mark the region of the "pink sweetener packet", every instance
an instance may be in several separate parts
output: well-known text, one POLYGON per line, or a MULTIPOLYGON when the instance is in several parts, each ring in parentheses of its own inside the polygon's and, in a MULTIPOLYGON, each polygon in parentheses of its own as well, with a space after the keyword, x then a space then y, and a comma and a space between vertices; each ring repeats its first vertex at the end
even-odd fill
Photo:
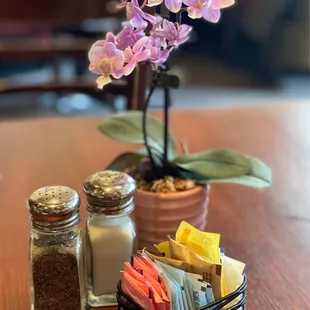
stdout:
POLYGON ((143 275, 143 272, 139 273, 138 271, 133 268, 131 264, 127 262, 127 263, 124 264, 124 271, 126 272, 138 281, 143 284, 144 284, 151 290, 152 294, 152 298, 153 304, 156 310, 166 310, 167 308, 167 303, 169 306, 170 302, 166 300, 168 299, 165 294, 163 294, 162 289, 159 283, 151 276, 147 275, 143 275), (162 294, 166 298, 162 299, 162 294))
POLYGON ((170 308, 170 302, 168 297, 164 290, 162 288, 159 282, 154 279, 154 278, 147 274, 144 274, 145 278, 150 282, 154 291, 154 297, 160 297, 157 299, 161 301, 155 302, 159 305, 155 307, 157 308, 155 309, 162 310, 169 310, 170 308))
POLYGON ((130 274, 128 272, 124 271, 122 274, 122 290, 129 296, 139 305, 144 309, 155 310, 156 310, 153 304, 152 295, 151 297, 150 291, 146 284, 143 284, 143 283, 139 281, 130 274))
POLYGON ((129 274, 138 281, 147 286, 146 280, 144 276, 132 267, 132 266, 129 262, 125 262, 124 265, 124 272, 127 272, 129 274))
POLYGON ((141 258, 136 256, 134 256, 132 260, 132 266, 138 271, 140 271, 140 269, 143 273, 144 275, 146 273, 153 277, 154 279, 158 281, 160 277, 158 271, 156 267, 156 269, 152 268, 145 264, 141 258))
POLYGON ((152 261, 146 256, 142 253, 139 253, 138 258, 146 265, 151 269, 155 271, 158 275, 158 278, 156 279, 152 278, 149 273, 146 273, 145 276, 154 286, 159 293, 165 304, 165 308, 166 310, 170 310, 170 301, 168 297, 166 289, 164 283, 161 278, 157 267, 154 263, 153 261, 152 261))

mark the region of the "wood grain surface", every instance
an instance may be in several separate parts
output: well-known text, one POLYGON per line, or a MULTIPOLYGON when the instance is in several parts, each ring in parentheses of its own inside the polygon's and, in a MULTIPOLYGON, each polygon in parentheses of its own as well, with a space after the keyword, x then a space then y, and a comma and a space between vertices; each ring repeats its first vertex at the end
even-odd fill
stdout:
MULTIPOLYGON (((173 111, 171 115, 171 128, 177 138, 187 142, 191 153, 214 148, 232 148, 260 158, 272 167, 274 174, 274 180, 272 188, 260 191, 235 185, 216 185, 212 186, 210 212, 208 218, 208 231, 219 232, 222 236, 221 243, 229 255, 246 262, 249 280, 248 297, 248 310, 310 310, 310 112, 310 103, 295 103, 288 105, 281 104, 270 106, 266 104, 254 107, 215 110, 173 111)), ((0 123, 0 170, 2 177, 0 184, 0 310, 29 310, 28 249, 28 212, 26 202, 28 195, 36 188, 47 185, 67 185, 77 190, 82 196, 82 213, 85 218, 84 197, 82 191, 82 182, 88 175, 102 169, 120 152, 134 148, 110 140, 95 130, 100 118, 74 118, 70 119, 46 119, 0 123)))

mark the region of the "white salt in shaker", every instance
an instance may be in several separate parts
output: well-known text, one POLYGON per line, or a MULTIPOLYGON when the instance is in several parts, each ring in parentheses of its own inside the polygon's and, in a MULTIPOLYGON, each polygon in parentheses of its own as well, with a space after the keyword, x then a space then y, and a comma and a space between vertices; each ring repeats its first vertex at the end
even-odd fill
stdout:
POLYGON ((84 191, 87 197, 87 208, 88 214, 86 232, 86 253, 88 296, 88 304, 93 307, 111 306, 117 304, 116 297, 117 285, 120 278, 124 262, 129 261, 131 256, 136 252, 136 234, 134 221, 131 215, 134 208, 133 197, 136 187, 134 179, 124 173, 113 171, 104 171, 91 175, 84 183, 84 191))

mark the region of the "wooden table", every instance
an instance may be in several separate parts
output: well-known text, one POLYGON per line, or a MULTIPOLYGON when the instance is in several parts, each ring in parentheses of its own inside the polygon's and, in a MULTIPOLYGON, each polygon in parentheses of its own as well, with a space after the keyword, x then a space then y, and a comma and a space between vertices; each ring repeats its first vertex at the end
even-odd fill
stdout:
MULTIPOLYGON (((222 245, 231 256, 247 262, 247 271, 249 279, 248 298, 248 310, 310 310, 310 180, 310 104, 293 104, 289 105, 263 106, 218 110, 188 111, 173 111, 171 117, 171 127, 177 137, 188 142, 190 151, 195 152, 213 148, 233 148, 260 158, 270 165, 274 172, 274 183, 272 188, 260 191, 235 185, 219 185, 213 186, 207 230, 222 233, 222 245)), ((26 203, 27 196, 38 187, 54 184, 63 184, 78 190, 83 200, 82 209, 85 217, 82 182, 88 175, 104 168, 114 155, 131 147, 110 140, 99 133, 95 128, 101 118, 75 118, 70 119, 45 119, 30 121, 0 123, 0 169, 3 178, 0 185, 0 310, 20 310, 29 309, 28 257, 28 213, 26 203)))

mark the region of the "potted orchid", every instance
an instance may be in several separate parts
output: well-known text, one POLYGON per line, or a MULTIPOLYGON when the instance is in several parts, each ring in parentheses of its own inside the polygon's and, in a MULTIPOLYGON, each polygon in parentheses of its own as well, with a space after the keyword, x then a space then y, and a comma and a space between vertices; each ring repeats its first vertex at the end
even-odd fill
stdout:
POLYGON ((271 171, 264 163, 257 159, 229 150, 210 150, 196 154, 189 154, 184 146, 182 155, 178 154, 174 136, 168 131, 169 115, 169 87, 173 86, 168 80, 174 77, 165 72, 167 60, 171 52, 189 39, 192 27, 180 23, 182 13, 187 13, 190 18, 202 18, 215 24, 220 18, 220 10, 233 4, 233 0, 145 0, 140 3, 136 0, 122 0, 118 7, 126 10, 127 21, 123 25, 123 29, 117 34, 107 33, 105 39, 97 41, 89 50, 90 70, 98 75, 97 84, 100 89, 115 79, 130 75, 141 62, 149 63, 154 71, 156 79, 152 81, 149 95, 142 111, 128 112, 114 115, 104 120, 99 126, 99 130, 108 137, 118 141, 144 145, 145 148, 136 152, 129 152, 119 155, 107 168, 129 172, 137 180, 138 188, 135 198, 139 247, 150 246, 161 241, 168 234, 174 234, 180 222, 185 220, 201 230, 205 229, 210 183, 230 182, 258 188, 267 187, 271 182, 271 171), (154 90, 159 84, 164 90, 164 123, 147 113, 149 100, 154 90), (146 12, 146 8, 153 8, 153 14, 146 12))

